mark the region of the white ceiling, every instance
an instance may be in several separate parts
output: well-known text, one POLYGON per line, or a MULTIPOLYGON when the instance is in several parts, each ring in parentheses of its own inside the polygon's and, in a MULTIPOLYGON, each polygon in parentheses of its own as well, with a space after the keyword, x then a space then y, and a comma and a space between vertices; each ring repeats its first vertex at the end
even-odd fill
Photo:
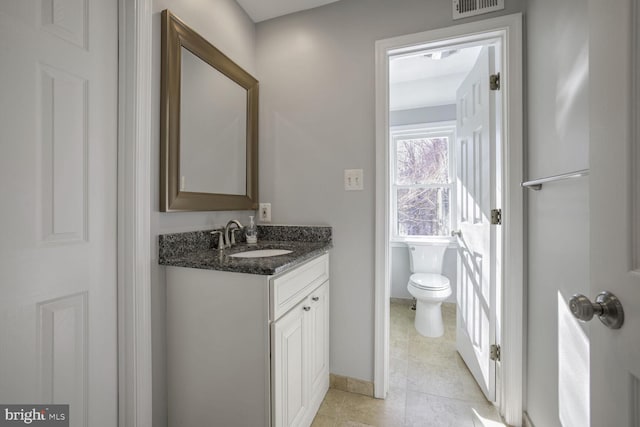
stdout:
POLYGON ((398 110, 443 105, 454 104, 456 91, 475 63, 482 47, 478 46, 462 49, 451 55, 437 60, 430 57, 425 52, 391 58, 390 63, 390 110, 398 110))
POLYGON ((317 7, 338 1, 340 0, 236 0, 255 23, 288 14, 317 7))

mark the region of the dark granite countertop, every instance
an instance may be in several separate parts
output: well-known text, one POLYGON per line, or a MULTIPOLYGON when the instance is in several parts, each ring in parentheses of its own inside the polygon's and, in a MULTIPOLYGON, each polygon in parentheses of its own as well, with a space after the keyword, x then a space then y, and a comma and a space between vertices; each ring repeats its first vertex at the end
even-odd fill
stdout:
POLYGON ((209 231, 179 233, 160 236, 159 247, 159 264, 163 265, 234 272, 262 275, 273 275, 282 273, 306 261, 321 255, 332 248, 331 227, 279 226, 258 226, 258 244, 248 245, 242 237, 238 240, 242 241, 231 248, 216 250, 217 237, 212 237, 209 231), (241 252, 262 249, 285 249, 293 251, 288 254, 270 257, 250 258, 229 257, 230 255, 241 252), (261 236, 272 240, 261 240, 261 236))
POLYGON ((209 249, 201 250, 175 257, 163 259, 160 263, 164 265, 225 271, 264 275, 273 275, 281 273, 301 263, 324 253, 332 247, 331 242, 312 242, 262 241, 252 245, 244 243, 238 244, 232 248, 219 250, 215 249, 209 249), (235 253, 261 249, 285 249, 293 251, 288 254, 269 257, 253 258, 238 258, 228 256, 235 253))

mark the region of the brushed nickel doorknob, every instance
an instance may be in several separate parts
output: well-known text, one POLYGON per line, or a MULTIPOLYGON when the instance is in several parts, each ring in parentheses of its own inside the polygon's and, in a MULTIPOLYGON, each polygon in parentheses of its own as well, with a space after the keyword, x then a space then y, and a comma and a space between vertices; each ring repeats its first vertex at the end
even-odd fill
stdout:
POLYGON ((590 321, 596 314, 604 325, 612 329, 620 329, 624 322, 624 313, 621 302, 616 296, 609 292, 604 291, 597 295, 594 304, 586 296, 579 294, 574 295, 569 301, 569 307, 574 317, 582 321, 590 321))

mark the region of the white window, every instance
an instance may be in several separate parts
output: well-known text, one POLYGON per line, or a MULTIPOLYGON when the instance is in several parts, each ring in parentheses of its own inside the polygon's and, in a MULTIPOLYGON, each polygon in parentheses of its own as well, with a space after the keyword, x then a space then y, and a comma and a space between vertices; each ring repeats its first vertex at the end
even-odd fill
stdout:
POLYGON ((438 123, 395 127, 391 129, 390 147, 391 195, 391 232, 393 241, 403 240, 408 237, 449 237, 455 221, 455 160, 454 156, 455 130, 455 122, 438 123))

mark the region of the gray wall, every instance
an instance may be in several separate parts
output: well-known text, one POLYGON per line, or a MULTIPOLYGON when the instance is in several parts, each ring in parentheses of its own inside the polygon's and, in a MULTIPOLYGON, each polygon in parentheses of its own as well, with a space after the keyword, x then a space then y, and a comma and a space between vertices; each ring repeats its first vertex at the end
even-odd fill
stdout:
POLYGON ((414 124, 418 124, 428 122, 432 122, 451 121, 456 119, 456 104, 451 104, 449 105, 443 105, 403 110, 390 111, 389 118, 389 122, 390 126, 394 126, 414 124))
MULTIPOLYGON (((334 247, 331 256, 331 372, 365 380, 373 380, 374 328, 374 201, 375 121, 374 48, 376 40, 458 24, 466 21, 452 21, 451 0, 344 0, 325 6, 257 24, 257 66, 261 85, 260 166, 261 200, 272 202, 274 222, 287 223, 328 223, 334 228, 334 247), (343 169, 364 168, 364 191, 343 191, 343 169)), ((523 11, 524 0, 508 2, 503 14, 523 11)), ((484 19, 493 15, 483 15, 474 19, 484 19)))
MULTIPOLYGON (((589 249, 588 178, 547 185, 539 192, 528 192, 529 239, 528 252, 528 317, 526 410, 535 426, 553 427, 562 425, 558 414, 566 409, 567 396, 582 404, 588 397, 587 390, 575 390, 569 396, 559 389, 559 358, 567 358, 567 354, 558 354, 558 339, 564 339, 562 322, 558 323, 559 313, 566 310, 562 302, 575 293, 589 293, 589 249)), ((588 25, 587 2, 579 0, 528 0, 527 5, 527 60, 528 178, 535 178, 587 168, 589 164, 588 77, 588 25)), ((584 330, 588 338, 588 325, 577 323, 573 326, 584 330)), ((577 354, 587 358, 589 354, 577 354)))
POLYGON ((159 173, 160 55, 160 12, 167 8, 251 74, 256 75, 255 50, 255 26, 245 13, 234 0, 153 0, 153 71, 152 80, 153 94, 152 129, 153 133, 152 140, 159 142, 152 144, 152 169, 151 232, 152 317, 153 371, 153 426, 166 426, 165 333, 165 313, 166 301, 164 267, 157 265, 157 236, 164 233, 211 228, 225 224, 230 218, 239 218, 243 224, 247 220, 250 212, 160 213, 158 209, 159 201, 159 173))

